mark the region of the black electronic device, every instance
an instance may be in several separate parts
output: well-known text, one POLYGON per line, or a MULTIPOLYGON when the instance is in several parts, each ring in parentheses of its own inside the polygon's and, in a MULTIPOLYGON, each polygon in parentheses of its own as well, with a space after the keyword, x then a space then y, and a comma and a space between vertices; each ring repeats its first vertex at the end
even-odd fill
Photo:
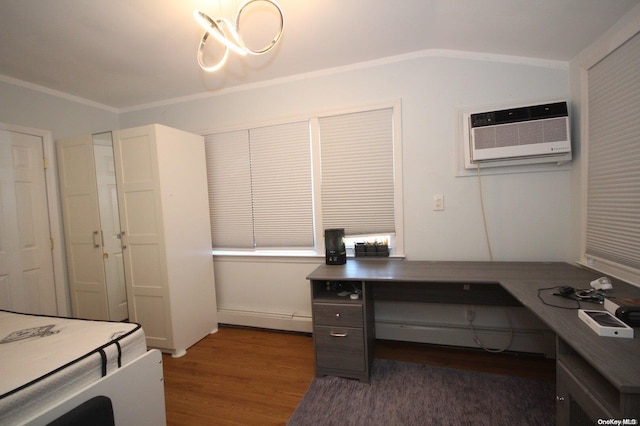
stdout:
POLYGON ((625 323, 632 327, 640 327, 640 307, 636 306, 623 306, 618 308, 615 313, 616 317, 623 321, 625 323))
POLYGON ((552 294, 563 297, 581 302, 591 302, 601 304, 605 298, 602 293, 594 289, 583 289, 585 290, 578 289, 568 286, 561 286, 556 288, 556 292, 552 294))
POLYGON ((640 327, 640 298, 609 297, 605 299, 604 304, 605 309, 627 324, 632 327, 640 327))
POLYGON ((556 295, 562 296, 566 297, 570 297, 573 296, 576 292, 576 291, 573 287, 567 286, 562 286, 558 288, 556 293, 553 294, 556 295))
POLYGON ((326 229, 324 234, 325 240, 325 250, 326 258, 325 260, 327 265, 341 265, 346 264, 346 251, 344 238, 345 238, 344 228, 337 228, 335 229, 326 229))

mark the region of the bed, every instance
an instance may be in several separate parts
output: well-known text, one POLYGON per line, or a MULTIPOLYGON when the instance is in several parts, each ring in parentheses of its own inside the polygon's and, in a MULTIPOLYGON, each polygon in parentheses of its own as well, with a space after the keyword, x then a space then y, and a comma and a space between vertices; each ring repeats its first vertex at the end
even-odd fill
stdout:
POLYGON ((140 324, 85 320, 24 314, 0 310, 0 424, 23 425, 69 425, 73 424, 158 425, 166 424, 161 353, 157 350, 147 351, 145 336, 140 324))

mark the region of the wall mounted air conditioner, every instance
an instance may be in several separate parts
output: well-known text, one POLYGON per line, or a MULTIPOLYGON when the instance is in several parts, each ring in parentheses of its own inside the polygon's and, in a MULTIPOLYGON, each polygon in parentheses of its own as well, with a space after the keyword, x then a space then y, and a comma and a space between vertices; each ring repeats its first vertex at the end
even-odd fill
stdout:
POLYGON ((570 161, 572 157, 569 120, 567 102, 551 103, 469 114, 469 142, 468 153, 465 163, 465 168, 488 167, 554 162, 560 164, 570 161))

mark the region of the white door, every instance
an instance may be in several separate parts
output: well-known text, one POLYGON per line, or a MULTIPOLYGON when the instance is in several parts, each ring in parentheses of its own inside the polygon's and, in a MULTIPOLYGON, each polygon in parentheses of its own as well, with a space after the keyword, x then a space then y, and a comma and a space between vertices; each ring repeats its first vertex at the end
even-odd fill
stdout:
POLYGON ((129 299, 129 320, 143 325, 148 345, 157 348, 171 348, 173 344, 173 335, 167 278, 167 266, 164 242, 164 231, 160 198, 160 185, 158 177, 158 165, 154 126, 146 126, 114 132, 114 150, 116 161, 116 175, 118 190, 118 201, 123 238, 126 280, 129 299))
POLYGON ((113 321, 122 321, 128 319, 127 295, 126 291, 124 265, 121 240, 117 195, 114 156, 111 136, 111 132, 93 135, 98 194, 100 210, 100 218, 103 248, 103 259, 106 278, 109 319, 113 321))
POLYGON ((0 130, 0 308, 29 313, 55 315, 57 311, 49 219, 43 158, 43 141, 41 137, 12 131, 0 130))
POLYGON ((72 312, 74 317, 90 319, 108 319, 109 315, 105 273, 103 263, 102 237, 101 232, 92 136, 86 135, 57 142, 57 152, 60 190, 62 202, 70 292, 72 305, 72 312))

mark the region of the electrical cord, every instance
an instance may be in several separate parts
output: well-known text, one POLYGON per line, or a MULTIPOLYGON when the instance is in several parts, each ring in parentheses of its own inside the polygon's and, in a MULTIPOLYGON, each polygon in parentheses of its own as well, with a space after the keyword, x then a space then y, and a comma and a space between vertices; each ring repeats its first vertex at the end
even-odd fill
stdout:
POLYGON ((362 291, 356 287, 354 283, 353 282, 349 282, 351 286, 353 294, 354 293, 360 295, 362 294, 362 291))
POLYGON ((586 302, 600 304, 604 301, 605 295, 593 289, 575 289, 565 286, 557 286, 553 287, 543 288, 538 289, 537 294, 538 299, 545 305, 548 306, 562 309, 575 310, 582 309, 581 302, 586 302), (571 300, 576 302, 576 306, 566 306, 549 303, 542 298, 542 291, 554 290, 558 292, 552 293, 553 295, 560 296, 566 299, 571 300), (563 290, 567 289, 571 291, 563 290))
POLYGON ((479 188, 480 203, 482 215, 485 234, 486 241, 489 254, 490 261, 493 261, 492 249, 491 247, 487 224, 484 204, 483 197, 482 183, 480 169, 480 163, 477 163, 477 173, 479 188))
POLYGON ((505 315, 509 324, 510 335, 508 341, 504 347, 499 349, 494 349, 486 347, 482 342, 479 337, 473 324, 474 319, 472 318, 468 320, 471 329, 473 333, 473 339, 478 346, 487 352, 492 353, 499 353, 503 352, 508 349, 511 345, 513 341, 514 333, 513 325, 507 310, 505 308, 504 311, 505 315))
POLYGON ((580 301, 578 300, 567 297, 564 297, 570 300, 574 300, 576 302, 577 306, 571 307, 559 305, 552 304, 547 302, 542 298, 541 294, 543 291, 552 290, 558 290, 563 287, 561 286, 557 286, 553 287, 543 288, 538 289, 537 294, 538 299, 545 305, 549 306, 563 309, 574 310, 581 309, 580 301))
MULTIPOLYGON (((480 163, 477 163, 477 173, 479 193, 481 211, 483 220, 483 225, 487 247, 490 261, 493 261, 493 255, 489 235, 487 222, 484 201, 480 168, 480 163)), ((505 307, 504 311, 509 324, 510 334, 508 343, 502 349, 495 349, 487 348, 481 341, 473 325, 473 319, 469 319, 469 323, 474 336, 474 341, 484 350, 491 353, 499 353, 503 352, 509 348, 513 342, 514 332, 513 325, 507 310, 505 307)))

